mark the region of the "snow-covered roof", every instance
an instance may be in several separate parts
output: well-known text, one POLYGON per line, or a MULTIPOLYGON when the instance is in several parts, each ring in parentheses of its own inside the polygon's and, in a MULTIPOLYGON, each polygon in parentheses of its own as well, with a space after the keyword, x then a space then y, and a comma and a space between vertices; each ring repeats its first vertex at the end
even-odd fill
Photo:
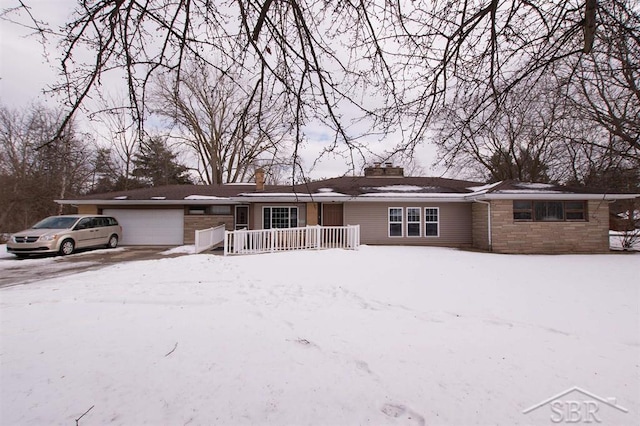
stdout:
POLYGON ((480 186, 474 186, 466 188, 468 189, 468 190, 473 192, 474 193, 482 193, 486 192, 490 190, 496 186, 502 183, 503 182, 495 182, 497 183, 493 183, 480 186))
POLYGON ((252 192, 250 193, 242 193, 234 198, 240 202, 243 199, 250 199, 254 202, 311 202, 317 199, 321 199, 324 201, 339 201, 344 202, 351 198, 351 196, 335 192, 323 192, 313 193, 293 192, 289 193, 283 192, 252 192))
POLYGON ((573 188, 557 184, 530 182, 523 182, 507 180, 481 186, 467 188, 475 192, 464 197, 470 200, 510 199, 517 200, 533 199, 544 200, 610 200, 636 198, 639 194, 619 194, 605 193, 584 188, 573 188))
POLYGON ((507 189, 498 191, 494 193, 511 194, 565 194, 568 192, 554 190, 532 189, 507 189))
POLYGON ((513 184, 513 186, 520 188, 531 190, 539 190, 552 188, 556 187, 556 185, 544 183, 521 182, 520 182, 518 182, 513 184))
POLYGON ((430 200, 445 202, 469 202, 496 199, 513 200, 522 199, 605 200, 628 199, 637 198, 639 194, 614 194, 547 183, 530 183, 511 180, 482 185, 476 182, 442 178, 422 177, 378 177, 345 176, 318 181, 294 185, 265 185, 264 191, 257 191, 254 184, 195 185, 174 185, 161 187, 143 188, 125 191, 81 196, 75 199, 56 200, 59 204, 146 205, 236 204, 250 202, 312 202, 317 199, 324 201, 349 202, 357 201, 372 202, 419 201, 424 202, 430 200))
POLYGON ((204 195, 190 195, 183 198, 186 200, 229 200, 229 198, 227 197, 210 196, 204 195))
POLYGON ((414 199, 421 198, 426 199, 449 198, 455 198, 464 199, 465 197, 460 194, 446 193, 437 193, 415 192, 382 192, 378 193, 369 193, 360 195, 358 198, 401 198, 414 199))
POLYGON ((413 185, 386 185, 388 186, 372 187, 363 187, 362 189, 367 192, 372 191, 387 192, 391 192, 395 193, 400 192, 414 192, 429 191, 431 192, 437 189, 436 187, 430 186, 429 187, 413 185))

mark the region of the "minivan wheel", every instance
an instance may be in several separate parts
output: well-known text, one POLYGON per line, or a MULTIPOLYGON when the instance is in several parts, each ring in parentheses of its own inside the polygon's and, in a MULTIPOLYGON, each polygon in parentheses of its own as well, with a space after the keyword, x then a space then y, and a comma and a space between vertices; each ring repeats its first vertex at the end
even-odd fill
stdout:
POLYGON ((65 255, 69 255, 73 253, 74 252, 75 246, 74 241, 70 239, 65 239, 61 244, 59 251, 60 254, 64 256, 65 255))
POLYGON ((118 243, 118 239, 117 235, 113 234, 109 239, 107 246, 107 248, 109 248, 113 249, 117 247, 118 243))

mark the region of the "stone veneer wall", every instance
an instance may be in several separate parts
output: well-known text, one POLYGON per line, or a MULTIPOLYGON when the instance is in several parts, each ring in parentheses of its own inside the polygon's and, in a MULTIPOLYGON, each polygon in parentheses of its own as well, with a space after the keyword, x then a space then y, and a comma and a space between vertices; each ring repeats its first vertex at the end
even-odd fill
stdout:
POLYGON ((607 202, 597 200, 588 202, 587 214, 588 220, 583 222, 521 222, 513 220, 513 200, 492 200, 491 204, 492 222, 492 248, 495 253, 600 253, 609 251, 608 231, 609 227, 609 206, 607 202))
POLYGON ((98 209, 97 205, 78 205, 77 208, 77 214, 98 214, 98 209))
POLYGON ((234 226, 234 215, 184 215, 184 244, 195 244, 195 231, 198 230, 206 229, 224 224, 226 230, 233 230, 234 226))
POLYGON ((488 250, 490 249, 488 237, 488 205, 481 203, 474 202, 472 205, 472 235, 473 247, 482 250, 488 250))

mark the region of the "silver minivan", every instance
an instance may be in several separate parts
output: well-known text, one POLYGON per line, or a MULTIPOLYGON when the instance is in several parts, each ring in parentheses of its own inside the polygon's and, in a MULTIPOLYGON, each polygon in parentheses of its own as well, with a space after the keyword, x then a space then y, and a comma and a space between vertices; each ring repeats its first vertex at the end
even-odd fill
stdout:
POLYGON ((12 235, 7 244, 7 252, 14 254, 19 257, 35 254, 56 253, 63 255, 68 255, 80 248, 100 247, 115 248, 122 236, 122 228, 114 217, 100 215, 66 215, 62 216, 51 216, 37 223, 30 228, 12 235))

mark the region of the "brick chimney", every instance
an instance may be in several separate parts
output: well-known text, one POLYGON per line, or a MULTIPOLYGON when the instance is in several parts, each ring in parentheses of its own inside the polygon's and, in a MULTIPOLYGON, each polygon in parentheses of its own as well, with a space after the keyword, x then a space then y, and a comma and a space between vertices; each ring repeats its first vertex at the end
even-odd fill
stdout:
POLYGON ((386 162, 385 167, 381 167, 381 163, 375 162, 373 167, 366 167, 364 171, 365 177, 404 177, 404 171, 402 167, 394 167, 391 162, 386 162))
POLYGON ((255 172, 256 191, 262 191, 264 190, 265 178, 264 169, 261 168, 257 168, 255 172))

